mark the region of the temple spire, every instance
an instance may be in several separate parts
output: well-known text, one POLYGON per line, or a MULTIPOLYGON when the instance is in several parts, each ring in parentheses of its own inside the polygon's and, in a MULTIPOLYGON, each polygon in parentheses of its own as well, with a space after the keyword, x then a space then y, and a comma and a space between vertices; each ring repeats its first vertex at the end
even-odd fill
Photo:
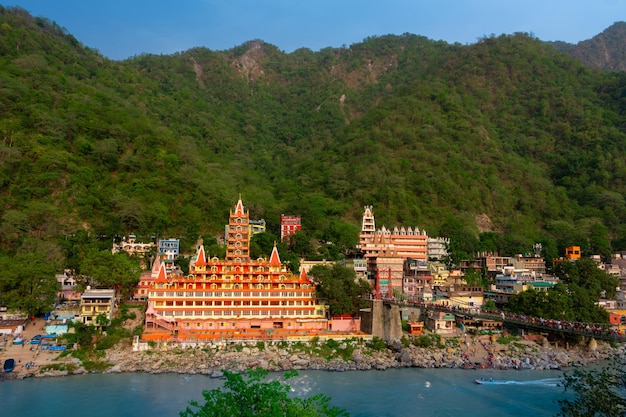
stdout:
POLYGON ((244 208, 240 195, 234 210, 231 210, 229 221, 227 228, 227 243, 226 260, 242 262, 248 262, 250 258, 249 248, 250 244, 250 235, 249 214, 244 208))
POLYGON ((269 262, 269 266, 276 267, 280 267, 282 264, 279 257, 278 250, 276 246, 276 242, 274 242, 274 246, 271 254, 269 262))
POLYGON ((301 267, 300 276, 301 281, 308 281, 307 273, 305 268, 303 267, 301 267))
POLYGON ((161 263, 159 269, 157 279, 156 277, 155 282, 162 283, 167 282, 167 272, 165 268, 165 264, 161 263))

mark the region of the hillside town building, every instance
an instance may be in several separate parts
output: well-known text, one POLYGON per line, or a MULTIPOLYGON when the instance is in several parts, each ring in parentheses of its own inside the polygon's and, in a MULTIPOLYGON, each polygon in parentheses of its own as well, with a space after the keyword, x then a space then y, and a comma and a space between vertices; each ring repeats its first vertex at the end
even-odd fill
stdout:
POLYGON ((116 291, 113 289, 93 289, 87 288, 81 296, 80 309, 80 319, 82 323, 90 325, 90 324, 97 325, 97 318, 99 315, 103 315, 109 323, 112 320, 116 298, 116 291))
POLYGON ((136 237, 134 234, 130 234, 127 238, 123 237, 120 243, 113 243, 112 248, 112 253, 126 252, 128 254, 137 256, 140 261, 141 268, 144 269, 150 265, 148 260, 152 251, 155 246, 153 242, 146 243, 138 242, 136 237))
MULTIPOLYGON (((365 206, 362 221, 362 226, 357 247, 362 253, 366 267, 366 275, 372 285, 375 296, 384 298, 400 296, 407 299, 424 300, 424 294, 430 294, 433 282, 433 276, 428 267, 429 259, 435 260, 444 259, 448 256, 449 239, 443 238, 429 238, 426 231, 410 227, 396 227, 389 229, 384 226, 377 230, 372 206, 365 206)), ((355 266, 359 263, 355 261, 355 266)))
POLYGON ((294 235, 297 231, 301 230, 301 217, 294 215, 288 215, 282 214, 280 222, 280 237, 281 241, 289 238, 294 235))

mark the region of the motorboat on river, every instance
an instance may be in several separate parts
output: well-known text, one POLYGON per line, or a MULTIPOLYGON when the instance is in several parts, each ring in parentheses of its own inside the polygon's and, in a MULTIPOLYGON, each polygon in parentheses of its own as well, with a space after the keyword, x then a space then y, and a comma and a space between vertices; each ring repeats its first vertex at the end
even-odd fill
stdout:
POLYGON ((490 384, 494 384, 495 382, 492 378, 486 379, 482 378, 480 379, 476 379, 474 380, 476 384, 483 385, 490 384))

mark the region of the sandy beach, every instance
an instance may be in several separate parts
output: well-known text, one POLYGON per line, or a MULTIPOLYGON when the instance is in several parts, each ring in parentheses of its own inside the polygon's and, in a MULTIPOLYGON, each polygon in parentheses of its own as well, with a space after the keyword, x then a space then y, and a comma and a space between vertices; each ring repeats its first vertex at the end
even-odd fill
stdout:
POLYGON ((22 378, 35 373, 39 367, 53 363, 59 356, 60 352, 56 351, 41 350, 40 345, 32 345, 28 342, 37 334, 45 334, 45 322, 41 317, 33 321, 29 321, 22 334, 24 338, 24 344, 20 345, 12 344, 13 336, 2 336, 2 340, 7 343, 0 353, 0 357, 2 364, 7 359, 12 358, 16 360, 15 368, 11 375, 4 375, 8 377, 22 378), (34 364, 32 367, 26 368, 27 363, 34 364))

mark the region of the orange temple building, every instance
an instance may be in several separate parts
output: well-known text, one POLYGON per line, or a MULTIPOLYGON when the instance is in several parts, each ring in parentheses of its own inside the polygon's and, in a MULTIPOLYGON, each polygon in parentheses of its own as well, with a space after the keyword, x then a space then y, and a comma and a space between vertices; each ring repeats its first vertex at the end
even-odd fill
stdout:
POLYGON ((203 340, 287 338, 291 336, 313 336, 328 329, 327 308, 316 300, 314 283, 308 279, 304 270, 298 275, 294 275, 282 264, 276 246, 269 259, 250 260, 249 212, 244 207, 240 198, 230 214, 227 241, 226 259, 207 258, 204 247, 200 246, 195 257, 190 263, 189 275, 168 274, 164 266, 160 266, 158 276, 149 285, 145 332, 142 338, 148 340, 203 340))
POLYGON ((415 228, 396 227, 392 230, 384 227, 377 230, 372 206, 365 206, 364 211, 358 247, 362 252, 366 262, 368 276, 377 296, 384 296, 393 297, 394 291, 403 294, 403 264, 405 260, 410 259, 424 262, 428 262, 428 236, 426 231, 415 228))

